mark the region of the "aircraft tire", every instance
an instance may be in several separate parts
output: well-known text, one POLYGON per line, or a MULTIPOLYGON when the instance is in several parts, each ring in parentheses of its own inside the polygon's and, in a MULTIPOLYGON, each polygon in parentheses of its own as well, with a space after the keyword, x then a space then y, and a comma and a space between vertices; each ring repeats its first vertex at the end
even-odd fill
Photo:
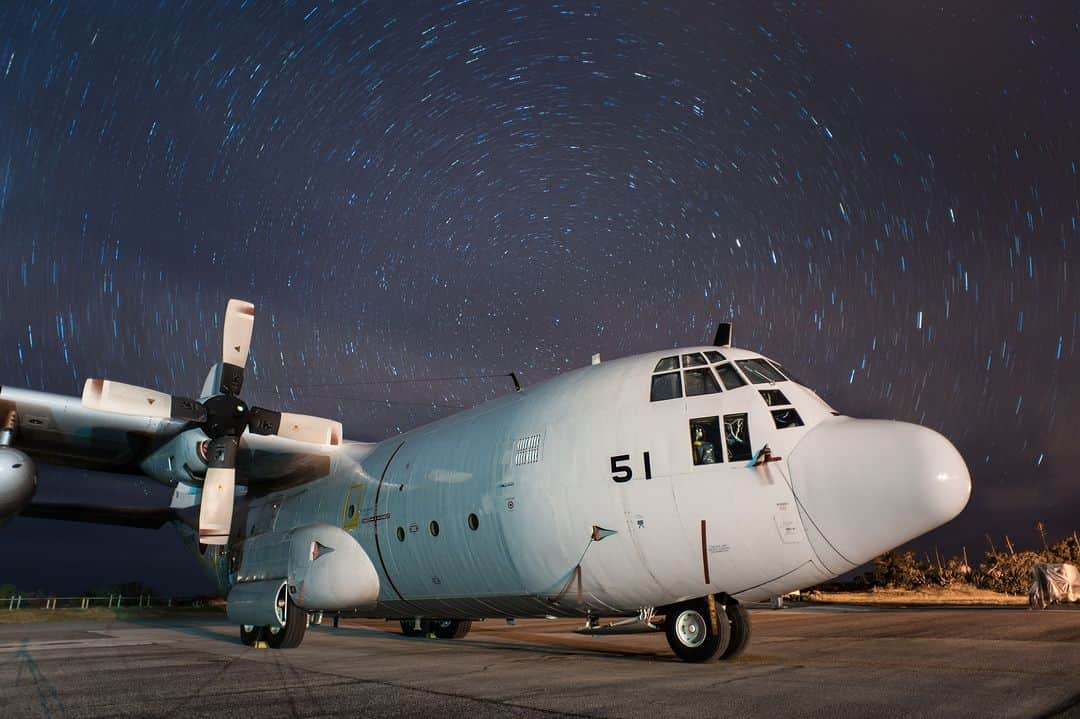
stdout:
POLYGON ((723 608, 718 606, 717 632, 713 632, 709 616, 709 610, 707 600, 703 598, 674 605, 668 609, 665 618, 665 634, 670 647, 679 659, 686 662, 697 663, 714 659, 725 651, 731 638, 731 622, 725 618, 723 608))
POLYGON ((437 638, 446 639, 459 639, 465 637, 471 628, 472 620, 438 620, 431 622, 434 628, 434 632, 437 638))
POLYGON ((420 637, 425 635, 427 630, 427 621, 421 621, 421 629, 415 629, 415 620, 411 619, 407 620, 401 620, 400 622, 402 634, 407 637, 420 637))
POLYGON ((299 607, 289 598, 287 610, 285 626, 277 630, 267 629, 264 633, 265 640, 270 648, 279 649, 289 649, 299 647, 305 635, 308 621, 308 613, 299 607))
POLYGON ((240 636, 242 644, 249 646, 254 646, 261 636, 264 627, 249 625, 240 625, 240 636))
POLYGON ((732 660, 742 654, 750 642, 752 631, 752 625, 747 609, 733 599, 729 599, 725 606, 725 612, 730 623, 731 633, 730 641, 720 656, 720 660, 732 660))

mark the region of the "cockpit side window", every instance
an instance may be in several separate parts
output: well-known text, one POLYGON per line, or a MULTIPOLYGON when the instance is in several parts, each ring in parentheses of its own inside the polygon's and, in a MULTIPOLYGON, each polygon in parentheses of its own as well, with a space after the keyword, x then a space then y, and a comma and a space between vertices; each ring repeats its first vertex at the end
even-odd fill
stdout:
POLYGON ((772 410, 772 414, 775 426, 779 429, 802 426, 804 424, 797 412, 794 408, 784 408, 782 409, 772 410))
POLYGON ((678 356, 674 356, 670 357, 666 357, 660 360, 654 369, 654 373, 659 372, 675 370, 679 369, 679 360, 678 356))
POLYGON ((782 374, 774 367, 762 358, 754 358, 745 360, 737 360, 737 364, 750 381, 755 384, 761 384, 785 381, 786 377, 782 374))
POLYGON ((733 366, 729 362, 715 367, 717 373, 725 388, 729 390, 745 385, 746 382, 733 366))
POLYGON ((683 380, 687 397, 696 396, 720 392, 719 386, 709 367, 702 367, 697 369, 683 370, 683 380))
POLYGON ((694 465, 704 465, 718 463, 723 461, 722 448, 722 441, 719 417, 713 416, 711 417, 697 418, 689 420, 692 455, 694 465))
POLYGON ((772 389, 768 389, 766 390, 760 390, 760 392, 767 405, 774 406, 788 405, 792 404, 780 390, 772 389))
POLYGON ((749 461, 753 455, 750 442, 748 422, 746 413, 724 415, 723 426, 729 461, 749 461))
POLYGON ((653 375, 652 378, 650 401, 660 401, 682 397, 682 385, 679 371, 662 374, 653 375))

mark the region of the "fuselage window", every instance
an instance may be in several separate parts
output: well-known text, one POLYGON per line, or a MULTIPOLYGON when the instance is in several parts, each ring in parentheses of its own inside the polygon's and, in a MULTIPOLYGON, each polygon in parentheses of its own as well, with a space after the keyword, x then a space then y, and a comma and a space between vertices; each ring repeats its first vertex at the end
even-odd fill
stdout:
POLYGON ((708 367, 703 367, 698 369, 687 370, 683 372, 684 378, 683 378, 686 396, 696 396, 720 392, 719 387, 711 371, 708 367))
POLYGON ((669 373, 652 376, 652 381, 650 401, 660 401, 675 398, 680 398, 682 395, 682 390, 680 376, 678 371, 669 373))
POLYGON ((682 355, 682 367, 692 367, 701 366, 707 364, 703 356, 699 353, 695 353, 691 354, 686 354, 682 355))
POLYGON ((774 367, 763 359, 759 358, 738 360, 737 363, 749 380, 755 384, 771 383, 786 380, 786 378, 774 367))
POLYGON ((793 427, 803 426, 803 422, 795 409, 791 408, 774 410, 772 412, 775 425, 778 429, 793 427))
POLYGON ((721 446, 722 441, 719 417, 710 417, 691 419, 689 423, 693 461, 695 465, 704 465, 718 463, 723 461, 721 446))
POLYGON ((768 406, 776 406, 792 404, 780 390, 770 389, 768 390, 761 390, 760 392, 765 401, 768 406))
POLYGON ((706 351, 705 354, 710 363, 714 363, 713 364, 725 361, 725 356, 719 352, 715 351, 706 351))
POLYGON ((679 358, 676 356, 663 358, 659 361, 654 370, 654 372, 670 371, 679 369, 679 358))
POLYGON ((748 416, 745 412, 739 414, 725 415, 723 419, 723 429, 728 452, 729 461, 746 461, 751 459, 752 453, 749 434, 748 416))
POLYGON ((746 381, 742 377, 731 364, 722 364, 714 368, 725 388, 729 390, 745 385, 746 381))

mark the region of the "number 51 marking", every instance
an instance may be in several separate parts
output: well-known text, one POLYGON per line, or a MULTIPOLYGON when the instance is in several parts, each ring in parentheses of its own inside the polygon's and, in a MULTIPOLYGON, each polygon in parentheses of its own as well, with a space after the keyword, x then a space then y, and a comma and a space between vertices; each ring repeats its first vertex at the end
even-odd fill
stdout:
MULTIPOLYGON (((612 480, 618 483, 630 481, 633 477, 633 470, 629 463, 630 459, 630 455, 617 455, 610 457, 610 463, 612 475, 612 480)), ((646 481, 652 478, 652 473, 650 453, 646 450, 643 454, 643 460, 645 477, 646 481)))

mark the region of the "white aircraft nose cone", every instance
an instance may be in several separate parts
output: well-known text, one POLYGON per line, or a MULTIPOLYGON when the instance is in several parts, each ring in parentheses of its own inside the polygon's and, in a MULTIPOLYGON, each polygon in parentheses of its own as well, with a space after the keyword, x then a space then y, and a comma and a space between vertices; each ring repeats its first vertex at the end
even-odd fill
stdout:
POLYGON ((830 548, 855 566, 951 520, 966 506, 971 492, 970 474, 959 452, 945 437, 925 427, 901 422, 841 418, 823 423, 809 432, 796 446, 789 461, 793 489, 801 508, 817 531, 810 534, 817 550, 822 537, 829 546, 819 549, 820 556, 830 548))

